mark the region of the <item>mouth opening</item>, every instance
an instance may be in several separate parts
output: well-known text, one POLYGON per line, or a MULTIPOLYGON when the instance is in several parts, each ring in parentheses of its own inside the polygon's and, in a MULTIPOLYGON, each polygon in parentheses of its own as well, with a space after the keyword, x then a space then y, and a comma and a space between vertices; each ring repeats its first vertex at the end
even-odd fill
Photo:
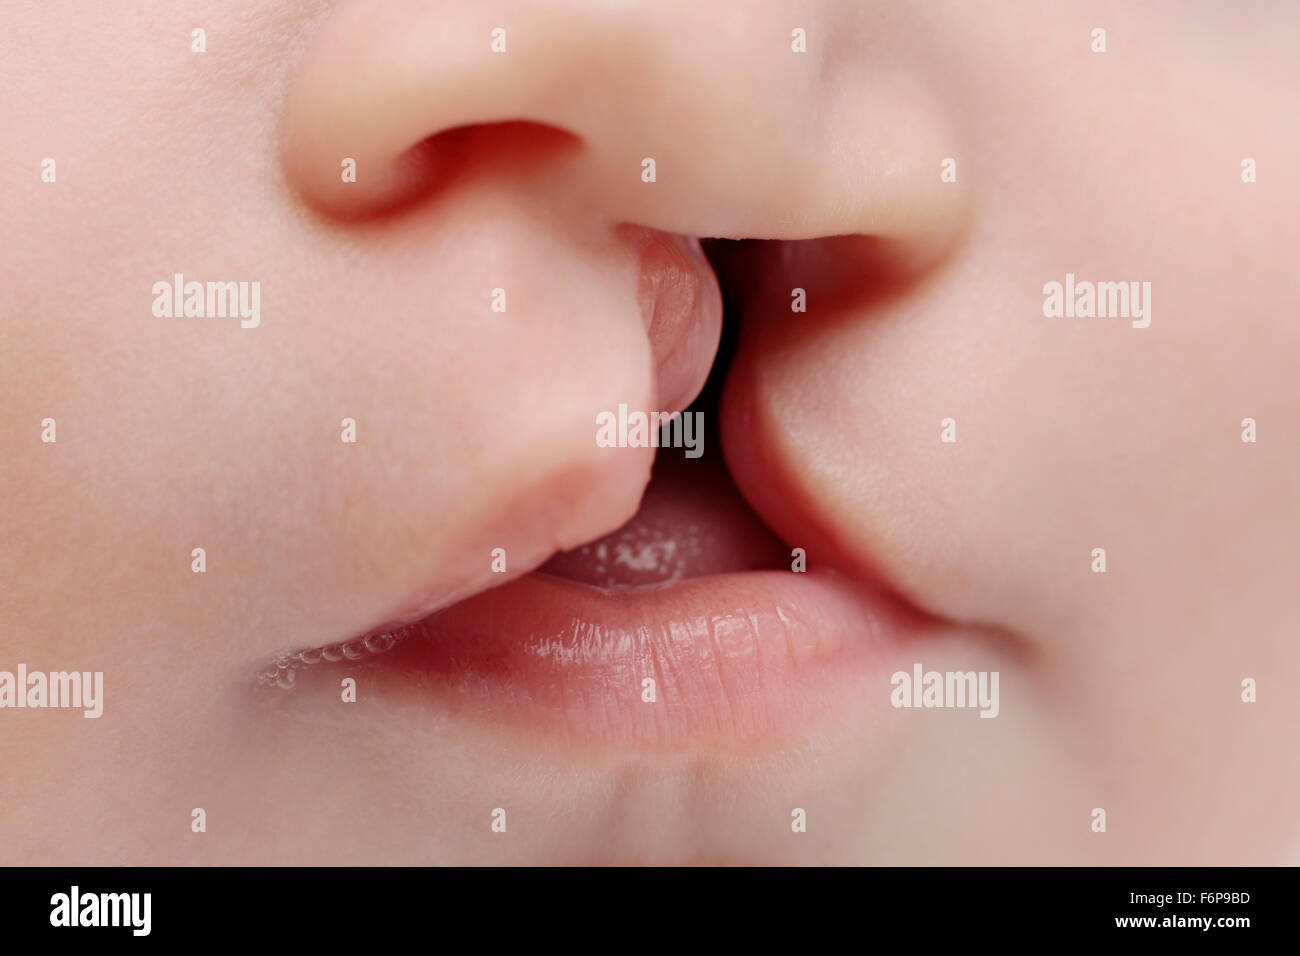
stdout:
POLYGON ((713 239, 700 242, 722 291, 723 321, 720 343, 705 384, 683 415, 698 416, 705 437, 695 456, 662 440, 637 513, 618 530, 554 556, 528 574, 455 603, 412 623, 377 629, 355 639, 278 655, 258 672, 259 684, 289 689, 335 670, 314 665, 342 664, 382 694, 431 694, 445 713, 467 711, 537 727, 557 719, 569 738, 664 744, 705 733, 735 741, 757 739, 809 710, 809 702, 824 698, 817 682, 832 673, 839 682, 879 656, 881 647, 914 625, 887 595, 828 574, 792 574, 792 552, 747 503, 727 468, 719 423, 720 401, 740 337, 743 298, 774 242, 713 239), (628 684, 629 674, 658 683, 665 707, 644 710, 641 683, 628 684))
MULTIPOLYGON (((733 481, 725 460, 719 429, 719 402, 738 342, 742 296, 758 258, 753 250, 773 244, 759 241, 704 238, 700 244, 718 280, 723 301, 723 326, 718 349, 703 388, 683 414, 693 416, 703 430, 702 453, 693 458, 664 441, 657 449, 652 474, 636 514, 619 529, 565 552, 558 552, 528 576, 536 579, 568 582, 602 593, 658 589, 696 578, 742 572, 790 569, 790 551, 748 504, 733 481)), ((265 663, 257 674, 262 685, 292 688, 301 669, 321 664, 360 662, 386 654, 422 631, 425 622, 380 628, 355 639, 282 653, 265 663)), ((452 605, 432 616, 446 615, 460 605, 452 605)))
POLYGON ((596 540, 555 555, 534 573, 613 590, 657 587, 707 575, 788 567, 790 551, 747 504, 731 477, 725 461, 718 419, 720 397, 735 350, 738 330, 737 309, 724 284, 728 271, 718 264, 733 260, 741 241, 705 240, 702 245, 723 286, 724 323, 719 349, 702 392, 682 414, 693 417, 704 437, 700 457, 690 457, 669 442, 670 425, 665 425, 648 486, 635 516, 620 528, 596 540))
POLYGON ((261 683, 288 689, 306 683, 323 692, 342 672, 365 684, 367 700, 391 701, 437 720, 462 720, 536 746, 547 740, 563 748, 634 748, 673 751, 705 747, 750 754, 779 746, 839 708, 861 706, 891 655, 927 629, 928 623, 881 586, 843 576, 830 567, 809 569, 758 516, 741 494, 726 465, 719 429, 720 399, 735 357, 745 290, 760 278, 763 256, 783 253, 769 242, 714 240, 701 243, 722 290, 723 324, 720 345, 701 393, 683 413, 701 416, 707 440, 686 448, 659 443, 651 477, 635 515, 617 530, 552 557, 538 568, 395 629, 381 628, 349 641, 283 655, 261 672, 261 683), (340 662, 346 671, 308 665, 340 662))

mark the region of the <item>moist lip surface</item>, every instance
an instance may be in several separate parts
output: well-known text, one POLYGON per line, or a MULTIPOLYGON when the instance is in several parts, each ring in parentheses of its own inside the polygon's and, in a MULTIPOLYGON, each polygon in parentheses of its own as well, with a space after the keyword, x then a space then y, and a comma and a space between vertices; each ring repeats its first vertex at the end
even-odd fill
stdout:
POLYGON ((796 574, 787 570, 740 572, 693 578, 662 587, 609 590, 536 573, 469 599, 414 626, 396 651, 367 664, 363 680, 374 693, 419 695, 444 713, 484 719, 522 733, 556 734, 569 744, 672 748, 697 743, 730 745, 745 749, 797 733, 879 673, 882 662, 912 631, 915 623, 886 597, 829 574, 796 574))

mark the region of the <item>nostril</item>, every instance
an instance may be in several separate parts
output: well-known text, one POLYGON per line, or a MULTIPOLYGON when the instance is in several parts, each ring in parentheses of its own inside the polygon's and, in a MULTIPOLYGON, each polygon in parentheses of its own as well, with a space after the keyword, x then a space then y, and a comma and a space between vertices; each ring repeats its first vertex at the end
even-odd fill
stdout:
POLYGON ((538 176, 552 161, 580 150, 582 142, 578 136, 548 124, 522 120, 456 126, 430 135, 394 157, 352 149, 352 155, 324 160, 320 151, 290 136, 286 148, 286 165, 299 192, 311 206, 333 219, 364 220, 399 214, 433 200, 447 190, 471 180, 494 177, 515 182, 538 176))
POLYGON ((525 120, 515 120, 502 122, 470 124, 445 130, 430 137, 420 145, 437 149, 451 170, 470 168, 479 171, 501 171, 531 167, 580 148, 582 141, 576 134, 548 124, 525 120))
POLYGON ((549 164, 580 151, 583 142, 577 135, 551 125, 525 120, 465 125, 446 130, 429 137, 408 151, 410 162, 424 174, 424 180, 412 184, 417 194, 414 198, 431 198, 441 191, 466 181, 485 177, 513 181, 537 177, 549 164))

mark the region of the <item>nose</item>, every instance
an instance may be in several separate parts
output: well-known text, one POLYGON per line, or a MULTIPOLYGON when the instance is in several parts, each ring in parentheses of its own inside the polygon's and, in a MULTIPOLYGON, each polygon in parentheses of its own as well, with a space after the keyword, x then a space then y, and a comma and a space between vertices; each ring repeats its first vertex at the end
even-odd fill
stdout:
POLYGON ((511 176, 522 189, 546 192, 558 210, 696 236, 797 239, 856 233, 931 240, 951 232, 960 217, 963 190, 941 180, 942 163, 953 153, 952 133, 934 102, 905 84, 876 82, 854 54, 830 43, 825 5, 812 5, 800 15, 766 2, 721 5, 673 0, 508 0, 491 4, 458 0, 354 0, 342 6, 314 40, 290 88, 283 130, 284 164, 290 183, 320 211, 343 219, 384 211, 435 192, 459 176, 511 176), (348 161, 355 162, 355 182, 342 175, 348 161))

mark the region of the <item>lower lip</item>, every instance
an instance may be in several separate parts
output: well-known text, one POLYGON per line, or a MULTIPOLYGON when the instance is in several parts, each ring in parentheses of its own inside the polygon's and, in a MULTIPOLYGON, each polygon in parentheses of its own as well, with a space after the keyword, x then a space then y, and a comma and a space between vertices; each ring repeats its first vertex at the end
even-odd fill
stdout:
POLYGON ((746 751, 773 745, 802 732, 852 697, 877 690, 887 700, 888 684, 882 677, 885 662, 921 627, 915 616, 885 595, 831 575, 778 571, 751 571, 694 578, 657 588, 607 590, 536 573, 474 597, 414 625, 392 653, 363 663, 366 685, 381 696, 419 699, 444 714, 478 719, 574 746, 678 749, 698 744, 746 751))

